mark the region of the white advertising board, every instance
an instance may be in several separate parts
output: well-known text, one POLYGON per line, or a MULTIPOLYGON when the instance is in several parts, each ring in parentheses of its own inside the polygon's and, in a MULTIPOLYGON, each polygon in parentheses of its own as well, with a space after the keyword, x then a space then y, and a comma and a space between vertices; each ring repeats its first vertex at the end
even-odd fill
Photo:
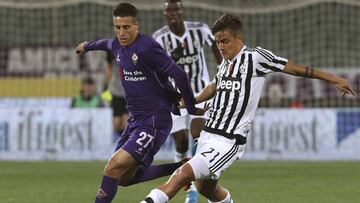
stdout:
POLYGON ((360 160, 360 112, 347 111, 334 109, 259 109, 254 119, 251 133, 249 137, 246 151, 244 154, 244 159, 259 159, 282 160, 360 160))
POLYGON ((112 135, 112 118, 110 109, 80 109, 58 108, 37 108, 22 108, 0 109, 0 159, 7 160, 77 160, 108 159, 113 150, 112 135))

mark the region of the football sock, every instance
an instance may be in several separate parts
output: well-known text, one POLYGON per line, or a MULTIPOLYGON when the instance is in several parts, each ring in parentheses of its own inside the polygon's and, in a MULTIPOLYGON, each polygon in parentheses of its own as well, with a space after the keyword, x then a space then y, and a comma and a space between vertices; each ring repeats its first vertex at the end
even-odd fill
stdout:
POLYGON ((209 200, 208 199, 208 203, 234 203, 232 199, 231 198, 230 193, 227 189, 226 192, 227 190, 227 196, 225 197, 226 198, 218 202, 213 202, 209 200))
POLYGON ((181 162, 177 162, 175 163, 164 164, 158 165, 152 165, 148 168, 146 168, 142 166, 139 167, 133 179, 131 179, 127 185, 132 185, 137 183, 146 181, 151 180, 156 178, 170 175, 178 168, 183 164, 181 162))
POLYGON ((183 153, 175 152, 175 159, 174 157, 175 162, 178 162, 182 160, 187 156, 187 152, 183 153))
POLYGON ((107 176, 104 175, 102 180, 101 187, 100 187, 95 200, 95 203, 110 203, 113 199, 117 191, 118 185, 119 180, 111 177, 107 176))
POLYGON ((164 203, 168 202, 169 199, 167 195, 162 191, 158 189, 153 189, 149 194, 145 200, 141 202, 152 203, 164 203))

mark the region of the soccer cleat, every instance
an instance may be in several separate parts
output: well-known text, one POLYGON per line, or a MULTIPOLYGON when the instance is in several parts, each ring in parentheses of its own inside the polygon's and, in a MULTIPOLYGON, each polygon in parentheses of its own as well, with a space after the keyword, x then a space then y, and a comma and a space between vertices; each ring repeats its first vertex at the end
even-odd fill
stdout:
POLYGON ((197 203, 198 201, 198 193, 196 187, 195 188, 194 184, 191 184, 189 189, 187 191, 186 200, 185 198, 185 203, 197 203))

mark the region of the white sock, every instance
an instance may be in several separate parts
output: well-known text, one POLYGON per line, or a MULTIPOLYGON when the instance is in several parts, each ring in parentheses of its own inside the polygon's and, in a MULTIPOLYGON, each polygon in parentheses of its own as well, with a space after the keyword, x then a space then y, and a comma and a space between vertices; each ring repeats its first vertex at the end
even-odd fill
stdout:
POLYGON ((168 202, 169 199, 167 195, 162 191, 158 189, 153 189, 149 194, 147 197, 150 197, 154 202, 155 203, 164 203, 168 202))
POLYGON ((187 156, 187 152, 183 153, 175 152, 175 162, 178 162, 185 158, 187 156))
POLYGON ((226 189, 227 193, 227 196, 225 197, 226 198, 218 202, 213 202, 209 200, 208 199, 208 203, 234 203, 230 196, 230 192, 227 190, 226 189))

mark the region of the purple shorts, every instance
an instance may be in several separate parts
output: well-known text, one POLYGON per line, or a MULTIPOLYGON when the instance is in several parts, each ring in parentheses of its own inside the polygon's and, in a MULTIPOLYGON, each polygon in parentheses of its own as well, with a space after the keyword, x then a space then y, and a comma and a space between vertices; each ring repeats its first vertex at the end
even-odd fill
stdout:
POLYGON ((153 161, 154 156, 158 152, 170 133, 172 126, 172 119, 170 111, 160 111, 144 118, 135 120, 134 118, 129 120, 128 124, 126 128, 118 141, 115 152, 116 151, 121 148, 131 154, 135 159, 140 161, 145 167, 149 167, 153 161))

